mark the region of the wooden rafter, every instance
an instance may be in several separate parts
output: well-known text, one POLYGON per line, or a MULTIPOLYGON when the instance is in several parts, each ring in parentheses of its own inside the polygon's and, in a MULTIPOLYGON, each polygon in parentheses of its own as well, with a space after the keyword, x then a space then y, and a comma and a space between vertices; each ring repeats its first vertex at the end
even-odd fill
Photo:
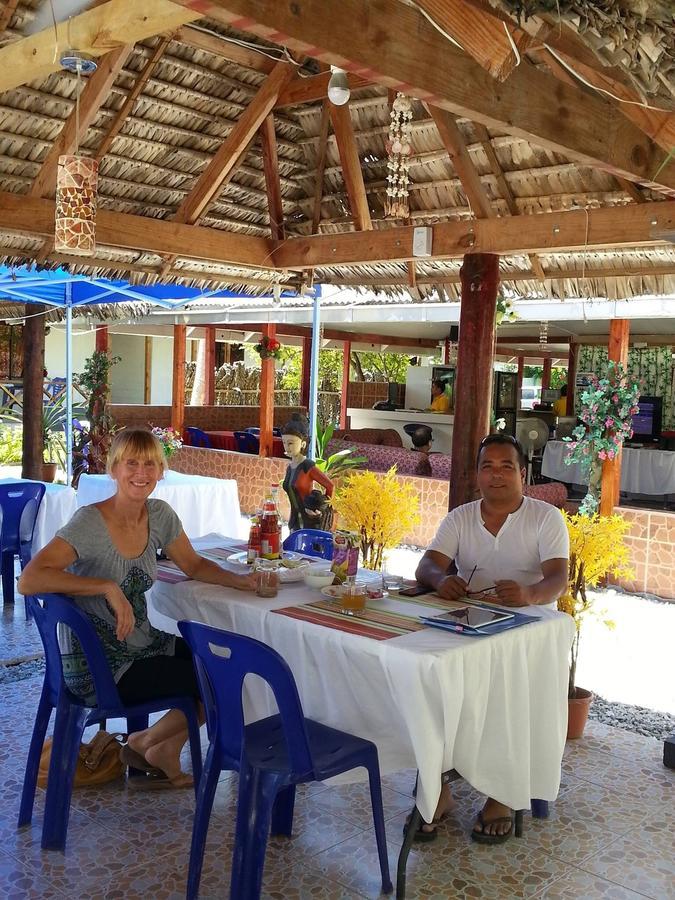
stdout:
POLYGON ((58 160, 61 155, 72 153, 83 138, 109 94, 111 85, 117 77, 133 48, 133 45, 125 45, 102 58, 97 69, 83 84, 79 100, 79 113, 76 104, 67 118, 59 135, 47 155, 38 174, 34 180, 29 193, 34 197, 44 197, 53 196, 55 192, 58 160))
POLYGON ((267 195, 271 235, 273 239, 281 241, 285 238, 281 190, 279 175, 275 128, 274 123, 274 115, 270 112, 264 119, 260 128, 260 135, 267 195))
POLYGON ((372 230, 372 224, 364 180, 355 140, 352 120, 348 103, 339 106, 329 103, 329 112, 338 147, 344 180, 355 228, 359 231, 372 230))
MULTIPOLYGON (((284 89, 280 94, 277 104, 278 108, 320 101, 327 97, 327 89, 331 74, 330 71, 313 76, 307 77, 296 76, 284 89)), ((347 77, 349 86, 352 91, 373 84, 371 80, 350 73, 347 77)))
POLYGON ((474 164, 470 157, 466 143, 457 123, 456 118, 445 110, 430 106, 428 108, 457 175, 463 187, 468 200, 477 218, 495 218, 496 214, 474 164))
POLYGON ((317 152, 312 210, 312 221, 311 234, 317 234, 321 217, 321 204, 323 193, 324 176, 326 164, 330 118, 329 100, 325 99, 322 107, 319 131, 319 142, 317 152))
POLYGON ((179 42, 196 49, 211 53, 239 65, 268 74, 274 69, 275 62, 263 53, 241 46, 216 35, 190 26, 186 26, 179 29, 175 36, 179 42))
POLYGON ((56 26, 56 36, 52 27, 10 44, 0 50, 0 93, 26 83, 45 79, 48 75, 61 69, 58 54, 54 54, 55 40, 59 48, 76 47, 82 52, 95 57, 100 57, 125 45, 135 43, 176 28, 201 17, 204 13, 185 8, 167 0, 145 0, 133 3, 126 0, 111 0, 74 16, 56 26))
MULTIPOLYGON (((429 338, 419 338, 395 336, 384 336, 380 334, 367 332, 353 332, 330 328, 322 328, 322 335, 325 340, 346 341, 350 340, 354 343, 379 344, 384 342, 393 346, 398 346, 428 348, 437 348, 439 341, 429 338)), ((311 327, 283 323, 276 326, 276 335, 306 337, 311 335, 311 327)), ((261 333, 261 324, 252 324, 230 323, 227 327, 232 330, 246 332, 261 333)))
POLYGON ((0 12, 0 35, 6 31, 14 13, 18 5, 18 0, 6 0, 2 9, 0 12))
MULTIPOLYGON (((490 127, 518 135, 588 165, 601 168, 675 196, 675 165, 664 166, 656 176, 664 151, 631 122, 617 111, 615 104, 600 95, 562 84, 550 75, 524 63, 515 69, 497 92, 494 80, 481 66, 445 39, 417 9, 394 0, 379 0, 375 13, 369 0, 340 0, 340 14, 335 16, 324 0, 304 0, 303 5, 280 3, 275 0, 199 0, 201 13, 254 34, 270 37, 292 49, 357 74, 363 74, 387 87, 399 88, 416 97, 490 127)), ((175 0, 189 8, 195 0, 175 0)))

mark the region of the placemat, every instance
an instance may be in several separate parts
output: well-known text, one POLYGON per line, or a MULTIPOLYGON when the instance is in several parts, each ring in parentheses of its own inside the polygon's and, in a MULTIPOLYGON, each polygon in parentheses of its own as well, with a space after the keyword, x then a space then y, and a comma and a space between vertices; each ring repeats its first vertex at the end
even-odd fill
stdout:
POLYGON ((342 613, 334 603, 329 601, 315 601, 308 604, 272 610, 273 613, 316 624, 326 627, 379 640, 386 640, 405 634, 421 630, 427 627, 417 619, 419 618, 372 608, 367 606, 365 610, 354 616, 342 613))

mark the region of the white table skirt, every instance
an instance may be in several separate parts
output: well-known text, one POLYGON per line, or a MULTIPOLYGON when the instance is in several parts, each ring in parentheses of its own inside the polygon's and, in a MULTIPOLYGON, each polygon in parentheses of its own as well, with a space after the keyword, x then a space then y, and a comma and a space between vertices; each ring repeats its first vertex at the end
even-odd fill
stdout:
MULTIPOLYGON (((151 496, 166 501, 180 518, 186 534, 191 540, 212 533, 233 535, 243 537, 238 491, 236 481, 184 474, 168 470, 164 477, 157 485, 151 496)), ((80 478, 77 493, 78 507, 102 501, 116 493, 116 483, 107 475, 92 475, 84 474, 80 478)))
MULTIPOLYGON (((75 490, 71 487, 59 484, 45 483, 46 491, 40 506, 35 528, 32 549, 33 554, 44 547, 54 536, 57 530, 68 522, 76 510, 77 506, 77 499, 75 490)), ((8 478, 0 480, 0 483, 22 483, 21 479, 8 478)))
MULTIPOLYGON (((255 637, 273 646, 288 662, 296 679, 306 716, 376 742, 383 774, 414 766, 420 771, 417 801, 422 816, 430 822, 438 799, 442 772, 454 768, 478 790, 514 808, 528 808, 531 797, 553 801, 558 793, 567 722, 568 655, 573 635, 573 621, 566 615, 539 608, 532 613, 541 621, 495 636, 479 638, 463 637, 431 628, 381 642, 270 613, 272 609, 308 602, 319 595, 299 582, 283 586, 274 600, 264 600, 221 587, 189 581, 174 584, 157 582, 149 593, 151 616, 158 626, 176 631, 175 621, 185 617, 255 637)), ((275 710, 267 692, 254 684, 247 693, 249 721, 271 714, 275 710)))
MULTIPOLYGON (((675 452, 647 449, 624 448, 622 453, 620 490, 627 493, 651 495, 664 495, 675 494, 675 452)), ((584 485, 588 483, 588 475, 584 473, 579 463, 568 465, 563 461, 569 445, 561 441, 549 441, 545 447, 542 464, 542 474, 558 481, 584 485)))

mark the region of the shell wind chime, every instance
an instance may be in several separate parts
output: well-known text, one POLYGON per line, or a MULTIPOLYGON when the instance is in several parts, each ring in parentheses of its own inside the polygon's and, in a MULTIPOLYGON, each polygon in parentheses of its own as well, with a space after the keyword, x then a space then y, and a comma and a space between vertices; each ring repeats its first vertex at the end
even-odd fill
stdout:
POLYGON ((386 201, 384 207, 386 216, 396 218, 409 218, 408 190, 409 178, 409 158, 412 152, 411 137, 412 107, 411 100, 399 91, 392 105, 388 139, 386 147, 388 155, 386 201))

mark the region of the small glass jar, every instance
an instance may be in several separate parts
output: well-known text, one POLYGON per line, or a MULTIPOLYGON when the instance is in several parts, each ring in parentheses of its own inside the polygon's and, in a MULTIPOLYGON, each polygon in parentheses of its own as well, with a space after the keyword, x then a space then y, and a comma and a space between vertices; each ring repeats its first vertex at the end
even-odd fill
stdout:
POLYGON ((277 565, 264 560, 259 560, 257 570, 257 582, 256 595, 262 598, 273 598, 277 596, 279 583, 279 575, 277 565))

